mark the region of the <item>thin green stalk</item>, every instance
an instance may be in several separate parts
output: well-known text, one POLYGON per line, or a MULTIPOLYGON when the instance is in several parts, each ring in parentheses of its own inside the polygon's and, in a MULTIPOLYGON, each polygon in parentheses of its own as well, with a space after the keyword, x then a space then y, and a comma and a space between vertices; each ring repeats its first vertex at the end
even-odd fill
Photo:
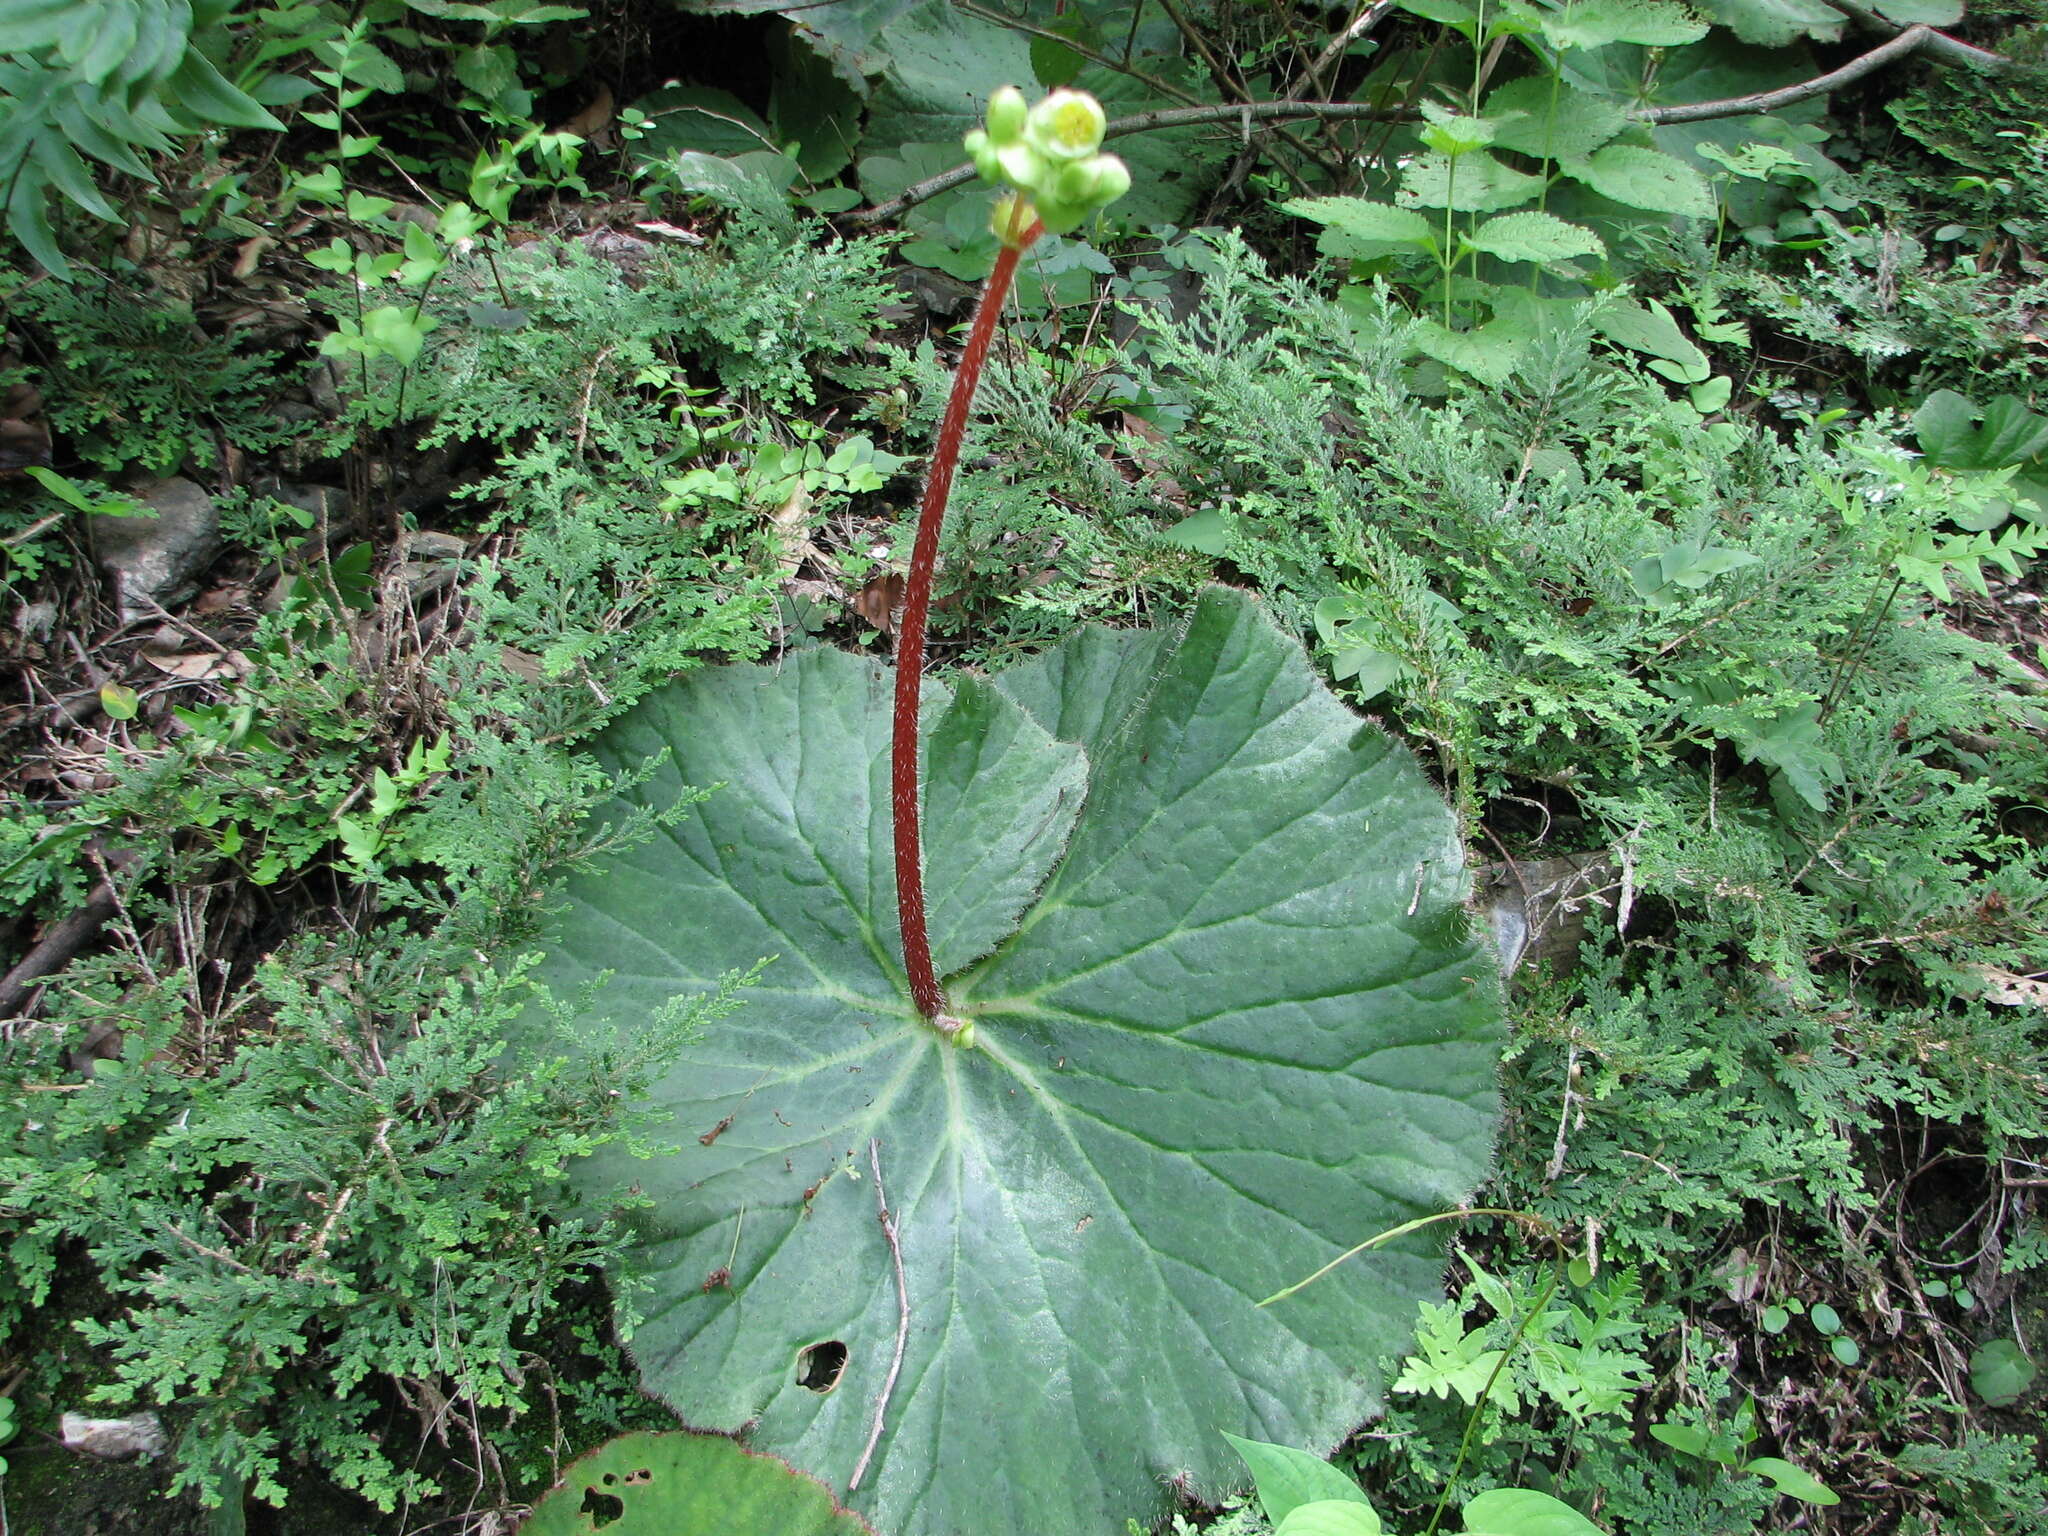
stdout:
POLYGON ((1473 1405, 1468 1415, 1456 1458, 1428 1522, 1420 1536, 1435 1536, 1468 1455, 1478 1423, 1495 1385, 1532 1322, 1546 1309, 1562 1278, 1565 1261, 1561 1251, 1553 1263, 1548 1281, 1534 1303, 1520 1318, 1473 1405))
POLYGON ((1871 609, 1867 618, 1852 635, 1850 642, 1824 696, 1818 716, 1819 721, 1824 724, 1845 695, 1853 673, 1858 669, 1874 644, 1878 628, 1890 610, 1904 584, 1904 574, 1897 574, 1880 602, 1871 609))

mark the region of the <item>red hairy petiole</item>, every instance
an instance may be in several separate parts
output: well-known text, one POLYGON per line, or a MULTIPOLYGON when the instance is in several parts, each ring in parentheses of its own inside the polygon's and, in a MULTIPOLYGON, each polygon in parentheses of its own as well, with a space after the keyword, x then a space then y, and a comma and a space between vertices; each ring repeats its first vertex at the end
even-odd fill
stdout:
POLYGON ((1019 260, 1044 229, 1035 221, 1014 245, 1005 243, 985 284, 937 436, 919 516, 898 632, 891 761, 891 789, 895 866, 904 966, 915 1006, 927 1022, 944 1023, 945 1000, 931 959, 923 888, 918 783, 920 693, 928 613, 940 531, 974 394, 1019 260))

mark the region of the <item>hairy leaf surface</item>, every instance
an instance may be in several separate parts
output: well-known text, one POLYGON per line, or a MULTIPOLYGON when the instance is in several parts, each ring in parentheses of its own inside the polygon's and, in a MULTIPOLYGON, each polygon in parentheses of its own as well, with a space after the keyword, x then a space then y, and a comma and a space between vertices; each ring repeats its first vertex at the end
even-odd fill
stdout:
POLYGON ((634 1345, 647 1383, 693 1424, 735 1429, 843 1490, 866 1445, 896 1345, 900 1299, 869 1165, 873 1139, 900 1239, 911 1323, 872 1465, 848 1501, 900 1536, 1111 1530, 1163 1507, 1162 1479, 1216 1491, 1242 1476, 1219 1431, 1327 1449, 1381 1402, 1374 1362, 1405 1345, 1417 1299, 1435 1294, 1439 1263, 1424 1236, 1355 1259, 1270 1309, 1256 1304, 1390 1225, 1456 1204, 1483 1171, 1491 1143, 1498 1006, 1490 961, 1467 935, 1461 853, 1452 818, 1408 754, 1343 707, 1253 600, 1217 589, 1179 634, 1086 630, 1024 668, 927 698, 926 831, 935 943, 952 1005, 976 1025, 972 1047, 948 1042, 913 1015, 897 962, 887 803, 888 676, 870 661, 825 651, 694 675, 626 716, 604 743, 617 767, 673 755, 631 798, 660 809, 691 784, 725 783, 661 837, 576 882, 551 980, 567 987, 612 970, 596 1011, 622 1032, 733 968, 775 955, 744 1010, 691 1051, 660 1086, 682 1152, 655 1162, 593 1158, 583 1174, 594 1190, 635 1180, 651 1199, 638 1258, 652 1284, 634 1345))

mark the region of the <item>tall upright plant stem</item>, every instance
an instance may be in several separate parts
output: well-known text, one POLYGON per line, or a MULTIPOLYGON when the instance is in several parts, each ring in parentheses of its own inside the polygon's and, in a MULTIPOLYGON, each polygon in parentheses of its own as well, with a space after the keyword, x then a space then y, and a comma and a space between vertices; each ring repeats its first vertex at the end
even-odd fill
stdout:
POLYGON ((938 433, 922 501, 898 631, 892 739, 891 780, 895 867, 904 965, 914 1003, 925 1020, 940 1023, 946 1003, 931 958, 923 887, 918 784, 920 694, 928 613, 940 531, 974 394, 1021 255, 1044 230, 1035 221, 1013 245, 1005 243, 984 286, 938 433))

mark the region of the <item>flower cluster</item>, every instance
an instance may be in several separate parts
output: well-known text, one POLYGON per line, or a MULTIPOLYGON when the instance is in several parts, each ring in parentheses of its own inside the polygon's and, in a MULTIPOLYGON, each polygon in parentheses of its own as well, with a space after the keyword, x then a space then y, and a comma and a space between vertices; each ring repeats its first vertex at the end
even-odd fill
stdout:
POLYGON ((1028 106, 1021 90, 1005 85, 990 99, 984 128, 968 132, 964 143, 984 180, 1011 186, 1022 196, 998 207, 994 228, 1006 244, 1018 245, 1035 217, 1049 233, 1066 234, 1130 189, 1131 176, 1122 159, 1099 151, 1106 123, 1102 107, 1090 94, 1063 89, 1055 90, 1035 106, 1028 106))

